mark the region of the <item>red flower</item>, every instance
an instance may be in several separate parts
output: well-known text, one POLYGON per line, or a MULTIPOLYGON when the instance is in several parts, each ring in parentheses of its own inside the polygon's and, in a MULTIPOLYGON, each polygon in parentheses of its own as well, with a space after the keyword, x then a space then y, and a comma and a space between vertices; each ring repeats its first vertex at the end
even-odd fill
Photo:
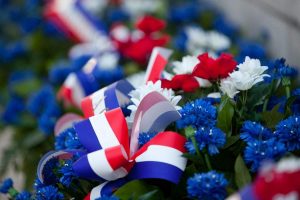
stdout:
POLYGON ((209 57, 208 53, 206 53, 199 56, 197 57, 200 61, 200 63, 196 65, 194 69, 192 74, 195 76, 205 79, 211 80, 215 80, 228 77, 229 73, 230 73, 236 68, 237 64, 232 55, 224 53, 221 54, 219 58, 215 59, 209 57))
POLYGON ((148 16, 146 15, 139 19, 136 24, 136 28, 142 31, 146 34, 151 34, 151 33, 159 31, 165 28, 166 24, 165 21, 161 20, 149 15, 148 16))
POLYGON ((162 79, 162 88, 166 88, 175 90, 179 90, 181 89, 185 92, 193 92, 198 88, 201 86, 199 84, 193 75, 189 74, 179 74, 181 75, 176 75, 170 80, 162 79))

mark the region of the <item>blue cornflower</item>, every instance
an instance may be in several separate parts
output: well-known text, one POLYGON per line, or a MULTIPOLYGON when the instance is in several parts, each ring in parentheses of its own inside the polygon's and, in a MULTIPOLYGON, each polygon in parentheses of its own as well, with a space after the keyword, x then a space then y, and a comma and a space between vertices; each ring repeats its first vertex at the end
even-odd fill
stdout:
POLYGON ((72 127, 65 130, 61 133, 55 138, 55 148, 56 150, 73 149, 82 149, 83 147, 79 140, 79 139, 75 130, 73 127, 72 127))
POLYGON ((291 67, 284 62, 286 62, 285 58, 281 58, 276 60, 272 63, 271 62, 270 68, 269 70, 273 71, 274 75, 274 78, 291 77, 293 77, 297 75, 297 70, 291 67))
POLYGON ((237 35, 238 31, 237 27, 235 26, 231 23, 227 22, 224 16, 220 15, 214 21, 213 25, 215 30, 224 34, 231 38, 233 38, 237 35))
POLYGON ((292 95, 295 96, 300 96, 300 88, 296 88, 298 89, 293 90, 292 95))
POLYGON ((36 195, 36 199, 41 200, 60 200, 64 199, 63 193, 59 192, 58 188, 55 187, 51 185, 50 186, 46 186, 41 188, 40 187, 38 191, 37 189, 36 195))
POLYGON ((175 44, 173 44, 176 49, 178 49, 178 50, 183 52, 187 50, 186 49, 188 37, 184 30, 182 30, 174 37, 173 42, 175 44))
POLYGON ((212 155, 219 153, 218 147, 219 148, 223 147, 226 141, 226 137, 223 131, 222 131, 218 128, 212 127, 214 128, 200 128, 200 129, 196 131, 195 136, 198 146, 199 149, 202 150, 205 148, 207 149, 209 154, 212 155))
POLYGON ((290 117, 282 121, 276 126, 275 135, 278 139, 279 141, 283 142, 286 146, 287 150, 290 151, 299 150, 300 148, 300 116, 290 116, 290 117))
POLYGON ((16 96, 13 96, 8 103, 4 109, 3 113, 1 113, 1 117, 4 122, 10 124, 15 124, 19 122, 20 120, 20 113, 24 111, 25 109, 25 104, 23 99, 16 96))
POLYGON ((266 51, 264 47, 260 44, 254 42, 243 40, 244 41, 239 41, 239 44, 238 42, 240 52, 238 56, 237 55, 237 59, 239 62, 243 62, 245 57, 248 56, 251 58, 255 58, 257 59, 264 60, 266 57, 266 51))
POLYGON ((216 107, 214 107, 210 102, 200 99, 195 100, 184 105, 182 109, 179 111, 182 117, 176 122, 178 128, 183 128, 189 126, 191 126, 195 128, 204 127, 211 127, 215 126, 216 122, 217 112, 216 107))
POLYGON ((23 191, 16 196, 16 200, 30 200, 31 198, 31 193, 30 193, 27 191, 23 191))
POLYGON ((111 23, 123 21, 127 20, 129 17, 128 13, 126 13, 123 9, 119 8, 115 8, 108 10, 107 15, 107 20, 111 23))
POLYGON ((44 176, 44 183, 48 185, 49 184, 53 184, 58 182, 58 179, 55 173, 55 170, 57 170, 59 163, 58 159, 57 158, 53 158, 49 160, 45 165, 43 169, 42 173, 44 176))
POLYGON ((56 84, 60 84, 63 83, 66 78, 72 71, 73 70, 69 67, 62 67, 59 65, 57 66, 53 66, 50 70, 49 75, 49 79, 52 83, 56 84))
POLYGON ((147 143, 148 142, 155 136, 157 135, 157 132, 142 132, 144 133, 140 133, 138 138, 138 142, 140 147, 147 143))
POLYGON ((119 200, 119 198, 115 196, 103 196, 101 197, 100 197, 94 200, 119 200))
POLYGON ((225 198, 226 196, 226 186, 228 185, 228 181, 225 178, 223 174, 218 173, 215 171, 208 171, 210 172, 196 174, 192 177, 188 179, 187 184, 187 190, 189 197, 194 198, 201 200, 220 200, 225 198))
POLYGON ((35 178, 35 180, 33 186, 36 191, 43 187, 47 186, 46 185, 42 183, 39 179, 40 178, 35 178))
POLYGON ((196 154, 196 150, 194 145, 192 141, 190 140, 189 140, 185 143, 185 147, 190 154, 196 154))
POLYGON ((192 1, 193 2, 186 2, 170 7, 168 14, 168 20, 178 23, 188 22, 192 21, 198 17, 200 13, 198 12, 200 11, 199 8, 196 3, 192 1))
POLYGON ((285 106, 287 99, 285 96, 279 97, 275 96, 271 96, 269 100, 269 102, 267 108, 268 110, 272 110, 274 107, 275 106, 279 104, 280 104, 279 107, 278 111, 281 113, 284 113, 285 109, 285 106))
POLYGON ((274 138, 270 138, 272 139, 264 140, 265 141, 259 140, 252 140, 248 142, 244 152, 244 158, 247 164, 252 166, 251 167, 251 171, 255 172, 258 170, 262 163, 262 161, 269 160, 275 160, 279 158, 286 153, 286 149, 284 144, 282 142, 278 141, 274 138))
POLYGON ((13 187, 13 182, 11 178, 8 178, 6 179, 1 183, 0 188, 0 193, 3 193, 4 194, 8 193, 9 189, 13 187))
POLYGON ((242 126, 241 131, 240 138, 246 142, 249 142, 253 140, 266 140, 272 137, 274 137, 273 136, 272 132, 268 129, 262 126, 260 123, 256 122, 249 121, 245 121, 242 126))
POLYGON ((44 133, 48 135, 52 133, 53 133, 54 128, 56 121, 57 118, 56 117, 52 117, 47 115, 43 115, 38 118, 38 126, 40 130, 44 133))
POLYGON ((300 115, 300 88, 296 89, 292 92, 293 97, 294 96, 296 96, 296 99, 291 106, 292 111, 294 115, 300 115))
POLYGON ((28 101, 28 109, 30 113, 37 117, 41 115, 46 107, 48 107, 48 103, 49 103, 55 100, 55 95, 51 87, 47 85, 46 85, 39 90, 31 95, 28 101))
POLYGON ((73 165, 73 161, 70 159, 68 160, 66 160, 62 167, 57 171, 62 175, 60 179, 59 180, 60 183, 64 186, 69 187, 74 178, 77 178, 77 176, 76 176, 72 166, 73 165))

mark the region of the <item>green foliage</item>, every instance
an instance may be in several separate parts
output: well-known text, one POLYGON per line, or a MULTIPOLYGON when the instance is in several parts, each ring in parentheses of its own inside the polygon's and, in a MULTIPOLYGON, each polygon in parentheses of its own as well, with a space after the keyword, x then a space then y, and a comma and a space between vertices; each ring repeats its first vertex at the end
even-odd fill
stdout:
POLYGON ((243 159, 241 155, 239 155, 236 160, 235 163, 234 167, 235 173, 235 181, 238 188, 242 188, 251 182, 251 176, 247 167, 245 164, 243 159))
POLYGON ((280 121, 283 119, 284 119, 284 115, 278 111, 278 110, 280 106, 280 104, 275 105, 271 111, 266 111, 262 113, 262 120, 266 126, 267 127, 272 129, 276 128, 275 127, 278 123, 280 121))
POLYGON ((136 200, 151 200, 162 199, 162 194, 156 186, 154 186, 150 185, 143 181, 139 180, 134 180, 136 181, 132 181, 126 184, 117 190, 114 194, 122 200, 129 200, 127 199, 136 200))
POLYGON ((234 108, 232 103, 229 97, 225 95, 221 97, 221 104, 219 105, 218 112, 217 123, 217 127, 224 131, 229 137, 231 134, 232 119, 234 114, 234 108))

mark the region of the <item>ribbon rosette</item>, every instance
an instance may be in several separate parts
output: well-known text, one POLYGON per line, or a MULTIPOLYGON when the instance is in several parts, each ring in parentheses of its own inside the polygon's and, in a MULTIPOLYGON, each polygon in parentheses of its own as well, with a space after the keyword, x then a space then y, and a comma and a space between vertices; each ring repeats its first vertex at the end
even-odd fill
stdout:
POLYGON ((83 156, 76 161, 73 166, 74 170, 78 176, 89 179, 104 181, 101 185, 93 189, 91 193, 87 196, 87 199, 94 199, 102 195, 109 195, 118 187, 131 180, 139 179, 152 178, 163 179, 174 183, 178 183, 186 165, 186 159, 181 155, 186 151, 184 147, 186 139, 177 133, 169 131, 165 132, 161 132, 172 122, 180 118, 180 115, 167 99, 157 92, 152 92, 145 96, 141 102, 136 113, 133 127, 130 135, 125 118, 120 108, 114 109, 98 115, 96 115, 78 123, 74 126, 80 140, 89 153, 83 156), (139 149, 138 138, 139 134, 152 131, 159 133, 139 149))

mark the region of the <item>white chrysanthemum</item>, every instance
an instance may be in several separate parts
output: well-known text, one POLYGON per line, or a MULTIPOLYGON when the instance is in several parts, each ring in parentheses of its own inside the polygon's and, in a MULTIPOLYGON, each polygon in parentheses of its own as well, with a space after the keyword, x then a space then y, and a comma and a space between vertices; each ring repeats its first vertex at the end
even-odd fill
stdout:
POLYGON ((239 94, 239 92, 236 87, 234 82, 231 77, 226 78, 221 80, 220 89, 221 91, 231 98, 235 98, 234 97, 238 92, 239 94))
POLYGON ((173 72, 176 74, 191 74, 195 66, 200 62, 198 58, 194 56, 184 56, 181 61, 182 62, 178 61, 173 62, 173 67, 174 65, 173 72))
POLYGON ((181 96, 176 96, 174 95, 174 91, 170 89, 165 89, 161 87, 161 81, 156 81, 158 82, 154 83, 150 81, 146 84, 142 85, 128 94, 131 96, 131 100, 133 104, 127 107, 131 112, 130 116, 126 118, 128 123, 129 127, 132 125, 134 118, 135 114, 140 103, 143 98, 148 94, 154 91, 156 91, 163 95, 166 99, 170 101, 170 103, 178 110, 182 108, 179 106, 177 106, 178 102, 181 100, 181 96))
MULTIPOLYGON (((260 60, 256 59, 251 59, 251 58, 247 56, 245 59, 245 61, 237 66, 240 72, 247 73, 254 77, 258 76, 262 76, 263 73, 269 68, 266 66, 261 66, 261 64, 260 60)), ((270 75, 265 74, 263 76, 268 76, 270 75)))
POLYGON ((258 83, 263 81, 265 76, 266 77, 270 75, 266 74, 262 74, 269 68, 266 66, 261 66, 261 64, 259 60, 246 57, 244 63, 242 63, 237 66, 238 70, 233 72, 225 79, 221 80, 221 83, 220 88, 222 92, 226 94, 230 97, 233 98, 239 91, 243 91, 251 89, 254 85, 258 83))

